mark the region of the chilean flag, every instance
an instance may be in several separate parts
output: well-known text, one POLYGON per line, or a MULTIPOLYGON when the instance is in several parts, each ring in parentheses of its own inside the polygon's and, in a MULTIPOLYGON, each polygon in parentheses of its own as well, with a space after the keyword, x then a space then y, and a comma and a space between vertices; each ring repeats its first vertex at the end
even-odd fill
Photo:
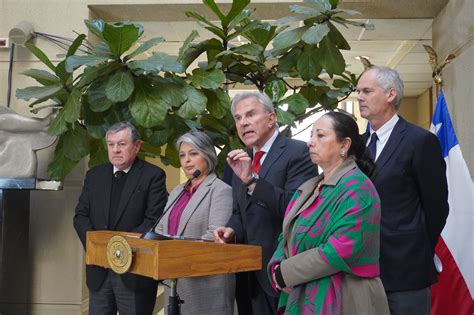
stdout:
POLYGON ((443 91, 441 91, 436 106, 431 126, 430 131, 437 135, 442 147, 442 151, 447 167, 446 172, 449 195, 448 199, 450 210, 448 218, 436 248, 436 253, 441 261, 442 267, 438 282, 431 289, 431 315, 474 315, 474 203, 472 181, 464 159, 450 118, 443 91))

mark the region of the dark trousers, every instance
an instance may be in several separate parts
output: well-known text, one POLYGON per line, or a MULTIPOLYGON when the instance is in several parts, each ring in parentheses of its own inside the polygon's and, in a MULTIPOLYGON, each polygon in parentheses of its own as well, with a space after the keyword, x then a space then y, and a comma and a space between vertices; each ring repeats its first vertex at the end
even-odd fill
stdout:
POLYGON ((124 285, 120 276, 116 274, 112 271, 108 269, 108 273, 104 282, 98 291, 89 291, 89 315, 117 315, 117 310, 120 315, 145 315, 152 314, 156 300, 157 286, 137 291, 130 289, 124 285))
POLYGON ((430 287, 418 290, 402 291, 396 291, 386 292, 390 311, 391 315, 430 315, 430 287))
POLYGON ((278 302, 278 298, 266 294, 264 290, 259 284, 254 272, 236 273, 236 299, 239 315, 269 315, 276 314, 278 302))

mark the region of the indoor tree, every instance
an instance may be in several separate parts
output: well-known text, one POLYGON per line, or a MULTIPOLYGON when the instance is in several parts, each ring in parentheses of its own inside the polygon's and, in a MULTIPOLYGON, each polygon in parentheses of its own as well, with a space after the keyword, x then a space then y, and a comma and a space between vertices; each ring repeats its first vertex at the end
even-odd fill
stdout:
POLYGON ((144 30, 140 24, 128 22, 108 23, 101 20, 85 20, 89 33, 98 38, 98 44, 92 44, 84 34, 79 34, 70 45, 62 61, 54 65, 42 50, 33 44, 26 44, 32 53, 47 66, 48 70, 31 69, 23 73, 33 78, 41 85, 17 90, 17 97, 25 100, 36 99, 30 105, 33 112, 48 108, 56 108, 55 117, 49 129, 50 133, 59 137, 54 158, 47 169, 52 179, 63 179, 75 164, 90 154, 89 166, 107 161, 104 138, 107 128, 118 121, 130 120, 137 126, 143 143, 140 155, 159 156, 164 162, 178 166, 177 152, 173 144, 180 135, 193 128, 206 131, 220 150, 218 170, 222 168, 227 151, 243 146, 236 135, 230 108, 229 88, 239 84, 249 85, 269 95, 274 104, 280 126, 285 127, 281 132, 289 132, 289 127, 320 110, 336 108, 339 101, 352 93, 358 77, 346 71, 346 65, 340 50, 349 50, 350 46, 335 25, 371 28, 368 24, 356 22, 342 18, 341 14, 354 15, 357 11, 338 9, 339 0, 305 0, 302 5, 291 5, 289 9, 295 15, 277 20, 274 24, 251 19, 252 9, 248 7, 250 0, 233 0, 230 11, 225 14, 213 0, 203 0, 204 4, 212 11, 219 23, 214 23, 209 19, 195 12, 186 12, 187 16, 196 20, 212 33, 213 37, 198 42, 199 34, 193 29, 175 57, 159 52, 159 44, 166 39, 159 37, 142 42, 144 30), (237 35, 246 40, 243 45, 231 45, 237 35), (191 67, 194 61, 204 56, 205 60, 196 68, 191 67), (150 57, 143 59, 142 54, 154 48, 150 57), (288 27, 291 22, 299 22, 299 27, 288 27))

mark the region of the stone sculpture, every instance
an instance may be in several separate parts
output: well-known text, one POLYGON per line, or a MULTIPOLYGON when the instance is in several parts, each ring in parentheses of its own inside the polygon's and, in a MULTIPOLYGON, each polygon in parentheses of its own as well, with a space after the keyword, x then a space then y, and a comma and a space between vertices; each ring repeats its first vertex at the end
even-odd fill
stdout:
POLYGON ((37 160, 36 151, 51 146, 57 138, 46 133, 52 117, 51 115, 43 119, 34 118, 21 115, 6 107, 0 105, 0 177, 7 178, 35 178, 37 174, 37 160))

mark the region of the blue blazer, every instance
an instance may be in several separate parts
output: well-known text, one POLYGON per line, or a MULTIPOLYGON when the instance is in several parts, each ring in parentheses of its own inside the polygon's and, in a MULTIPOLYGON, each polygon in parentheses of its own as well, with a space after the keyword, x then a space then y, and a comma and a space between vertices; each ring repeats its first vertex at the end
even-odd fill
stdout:
MULTIPOLYGON (((381 278, 386 291, 395 291, 412 290, 425 288, 437 281, 437 275, 433 261, 434 251, 439 236, 445 224, 449 209, 447 195, 446 165, 441 152, 441 146, 436 136, 430 132, 407 122, 401 116, 376 162, 377 168, 376 173, 372 180, 380 196, 382 210, 380 247, 380 256, 381 278)), ((363 137, 366 142, 370 134, 366 133, 363 137)))
POLYGON ((272 289, 266 273, 266 267, 277 245, 277 239, 281 232, 284 212, 290 199, 297 188, 307 180, 317 175, 317 168, 310 160, 307 146, 304 142, 291 139, 278 135, 266 156, 259 172, 259 179, 251 196, 247 192, 247 188, 237 176, 233 176, 233 213, 227 225, 233 228, 236 234, 236 242, 262 246, 262 270, 255 273, 258 284, 270 297, 279 295, 272 289))

